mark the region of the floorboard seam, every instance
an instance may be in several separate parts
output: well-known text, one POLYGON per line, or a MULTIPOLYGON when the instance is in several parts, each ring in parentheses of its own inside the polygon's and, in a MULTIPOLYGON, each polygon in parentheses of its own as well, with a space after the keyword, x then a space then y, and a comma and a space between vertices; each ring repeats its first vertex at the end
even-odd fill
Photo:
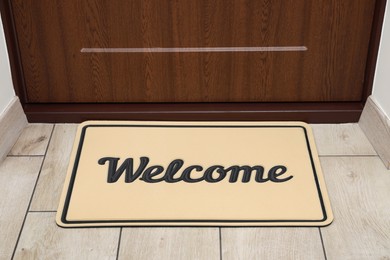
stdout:
POLYGON ((7 157, 44 157, 44 155, 7 155, 7 157))
POLYGON ((327 260, 327 256, 324 243, 323 240, 321 229, 322 228, 318 228, 320 236, 322 247, 325 259, 326 260, 327 260))
POLYGON ((122 232, 123 228, 121 226, 119 236, 117 249, 116 260, 120 259, 119 258, 119 254, 121 241, 122 232))
POLYGON ((220 260, 222 260, 222 241, 221 236, 222 238, 221 231, 221 227, 219 227, 219 246, 220 256, 220 260))
POLYGON ((54 213, 58 212, 54 210, 49 210, 35 211, 37 210, 33 211, 29 210, 28 213, 54 213))
POLYGON ((319 155, 320 159, 322 157, 378 157, 378 155, 319 155))

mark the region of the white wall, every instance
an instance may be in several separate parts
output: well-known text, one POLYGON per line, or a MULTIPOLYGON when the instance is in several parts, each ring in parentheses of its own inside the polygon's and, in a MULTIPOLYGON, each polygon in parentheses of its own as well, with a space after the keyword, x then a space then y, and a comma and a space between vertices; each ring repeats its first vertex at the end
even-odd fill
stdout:
POLYGON ((377 105, 382 108, 383 112, 390 118, 390 6, 390 0, 387 3, 385 18, 383 27, 382 32, 380 48, 378 55, 377 65, 376 70, 374 81, 374 86, 373 93, 372 97, 377 105))
POLYGON ((12 81, 10 68, 9 63, 8 55, 6 47, 5 39, 2 22, 0 16, 0 115, 1 115, 12 99, 15 95, 12 81))

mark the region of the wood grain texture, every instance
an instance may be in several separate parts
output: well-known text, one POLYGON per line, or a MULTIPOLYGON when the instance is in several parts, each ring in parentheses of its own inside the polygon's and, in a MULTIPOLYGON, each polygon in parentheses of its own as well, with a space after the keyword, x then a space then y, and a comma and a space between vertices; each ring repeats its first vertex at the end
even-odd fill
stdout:
POLYGON ((222 258, 227 260, 246 259, 325 259, 323 254, 320 236, 318 228, 222 228, 222 258))
POLYGON ((34 195, 30 209, 34 211, 57 210, 60 195, 64 184, 70 153, 73 146, 74 139, 78 125, 56 125, 54 130, 41 172, 34 195))
POLYGON ((27 94, 29 102, 255 102, 318 101, 361 101, 366 60, 375 5, 375 1, 368 0, 298 1, 240 0, 222 1, 165 1, 154 0, 122 2, 116 5, 104 0, 74 1, 51 1, 13 0, 13 7, 27 89, 27 94), (154 47, 217 47, 294 46, 307 45, 308 52, 206 53, 79 53, 82 47, 122 47, 131 48, 154 47))
POLYGON ((340 155, 377 155, 374 149, 363 132, 357 124, 312 124, 311 126, 313 130, 314 135, 318 152, 320 156, 325 156, 329 155, 333 156, 340 155))
POLYGON ((55 213, 39 213, 35 212, 28 214, 17 248, 14 259, 92 259, 116 259, 117 248, 120 228, 109 228, 65 229, 56 226, 55 221, 55 213))
POLYGON ((0 116, 0 162, 2 161, 12 148, 15 143, 22 132, 24 128, 28 123, 20 102, 18 98, 14 97, 13 99, 5 110, 0 116))
POLYGON ((321 162, 334 214, 334 222, 329 226, 321 229, 325 248, 328 259, 390 259, 390 204, 389 200, 390 194, 390 175, 378 157, 372 157, 368 158, 360 157, 321 158, 321 162))
POLYGON ((164 259, 220 259, 219 234, 219 228, 124 228, 122 232, 119 255, 119 259, 157 259, 155 260, 164 259))
POLYGON ((53 124, 28 124, 24 129, 12 149, 9 153, 9 155, 44 155, 50 138, 51 133, 53 129, 53 124))
POLYGON ((1 192, 0 203, 0 259, 11 259, 12 254, 26 213, 43 158, 13 158, 7 157, 0 165, 0 188, 1 192))
POLYGON ((363 112, 359 121, 359 125, 375 149, 385 165, 390 170, 390 120, 383 112, 374 102, 371 97, 369 97, 364 108, 363 112))

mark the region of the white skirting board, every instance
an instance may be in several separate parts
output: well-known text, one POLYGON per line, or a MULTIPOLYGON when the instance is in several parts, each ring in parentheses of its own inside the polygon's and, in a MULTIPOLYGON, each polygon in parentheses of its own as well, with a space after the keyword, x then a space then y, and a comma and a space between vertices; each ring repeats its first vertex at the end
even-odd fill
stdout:
POLYGON ((8 106, 2 114, 0 114, 0 162, 6 157, 8 153, 12 148, 24 128, 28 124, 27 119, 21 105, 19 98, 15 96, 8 106))
POLYGON ((382 160, 385 165, 387 169, 390 169, 390 120, 378 106, 373 100, 370 96, 367 100, 363 112, 359 121, 359 125, 367 137, 382 160))

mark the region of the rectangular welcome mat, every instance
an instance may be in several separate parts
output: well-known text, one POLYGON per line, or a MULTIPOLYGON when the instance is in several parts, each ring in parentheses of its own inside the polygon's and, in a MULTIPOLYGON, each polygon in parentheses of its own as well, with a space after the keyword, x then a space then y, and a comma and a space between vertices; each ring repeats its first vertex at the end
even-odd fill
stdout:
POLYGON ((308 125, 300 122, 120 122, 88 121, 79 126, 57 215, 57 224, 64 227, 109 226, 324 226, 330 224, 333 218, 312 132, 308 125))

